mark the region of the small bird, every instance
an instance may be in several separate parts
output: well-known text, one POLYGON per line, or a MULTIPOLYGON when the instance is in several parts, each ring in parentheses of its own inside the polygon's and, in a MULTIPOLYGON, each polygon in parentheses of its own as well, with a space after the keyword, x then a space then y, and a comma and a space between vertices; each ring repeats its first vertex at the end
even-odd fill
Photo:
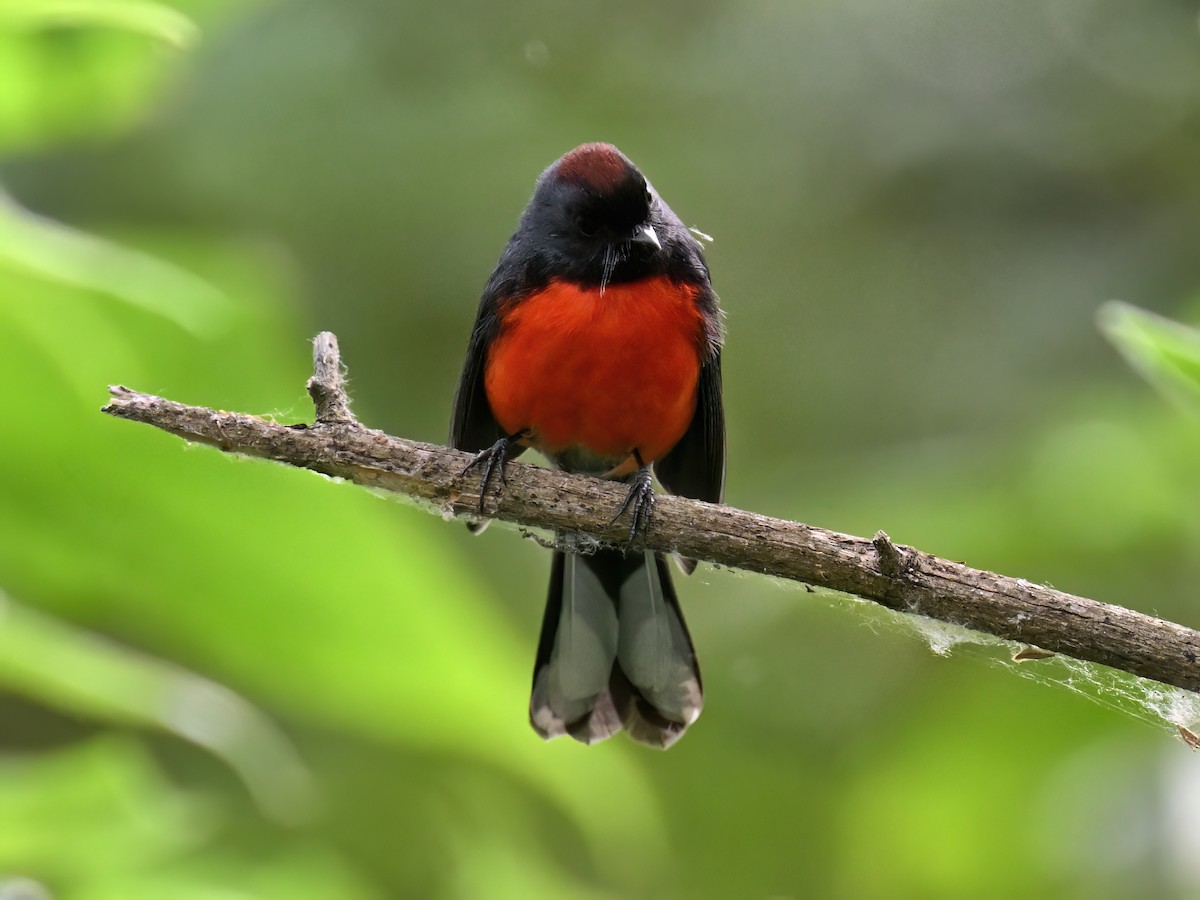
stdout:
MULTIPOLYGON (((630 515, 630 544, 648 523, 654 502, 652 470, 669 493, 720 503, 724 488, 725 442, 720 359, 723 338, 719 307, 699 242, 626 155, 607 143, 588 143, 571 150, 544 171, 483 292, 454 403, 451 430, 452 446, 478 454, 470 467, 483 470, 479 507, 495 475, 503 482, 505 463, 532 446, 561 470, 628 482, 629 493, 615 516, 630 515)), ((624 727, 633 739, 655 747, 668 748, 699 715, 702 705, 701 674, 664 558, 655 552, 603 548, 589 554, 554 552, 548 598, 535 662, 529 714, 532 726, 545 740, 567 734, 587 745, 607 738, 624 727)), ((690 573, 696 563, 681 559, 681 567, 690 573)))

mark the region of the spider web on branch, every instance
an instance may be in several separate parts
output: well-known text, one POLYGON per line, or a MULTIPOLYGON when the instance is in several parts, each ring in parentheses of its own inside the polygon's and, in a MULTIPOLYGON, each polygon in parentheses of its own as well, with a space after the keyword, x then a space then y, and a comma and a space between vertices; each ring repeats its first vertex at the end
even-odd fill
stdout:
POLYGON ((957 650, 970 647, 978 651, 973 655, 1039 684, 1064 688, 1085 699, 1173 733, 1194 749, 1200 749, 1200 694, 1133 675, 1119 670, 1057 654, 1042 656, 1043 651, 1031 651, 1029 645, 996 637, 923 616, 891 610, 859 598, 818 589, 815 594, 855 610, 860 615, 890 623, 917 636, 938 656, 949 657, 957 650))

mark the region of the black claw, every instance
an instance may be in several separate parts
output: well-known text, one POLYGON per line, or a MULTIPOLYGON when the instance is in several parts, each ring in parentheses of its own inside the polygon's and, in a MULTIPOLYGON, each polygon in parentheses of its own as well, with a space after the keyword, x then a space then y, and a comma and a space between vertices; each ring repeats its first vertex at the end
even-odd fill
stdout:
POLYGON ((484 467, 483 474, 480 485, 478 509, 481 514, 484 510, 487 489, 498 472, 502 488, 508 484, 504 468, 511 450, 518 443, 513 437, 504 437, 488 448, 480 452, 463 470, 460 475, 464 476, 473 469, 482 466, 484 467))
POLYGON ((627 511, 631 511, 631 521, 627 541, 627 550, 631 547, 639 533, 643 533, 648 526, 655 502, 655 496, 652 484, 652 473, 649 465, 644 465, 630 478, 628 494, 610 523, 616 523, 627 511))

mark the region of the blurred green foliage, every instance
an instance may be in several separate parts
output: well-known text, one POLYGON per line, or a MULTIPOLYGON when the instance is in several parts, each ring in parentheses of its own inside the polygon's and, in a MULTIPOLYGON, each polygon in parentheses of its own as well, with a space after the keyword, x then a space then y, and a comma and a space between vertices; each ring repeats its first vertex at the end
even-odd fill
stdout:
MULTIPOLYGON (((304 421, 309 336, 324 327, 340 334, 360 418, 408 437, 440 440, 477 294, 540 168, 580 140, 612 139, 637 160, 684 219, 717 237, 708 254, 727 312, 731 503, 867 535, 879 528, 923 549, 1197 625, 1200 520, 1196 401, 1200 354, 1196 323, 1200 41, 1187 3, 1129 9, 1115 0, 1063 0, 1050 5, 915 3, 521 5, 109 0, 9 0, 0 12, 0 370, 7 387, 0 454, 0 894, 71 898, 677 897, 1190 897, 1200 890, 1200 764, 1161 728, 992 664, 996 647, 938 657, 885 614, 759 579, 705 570, 681 586, 705 671, 709 708, 687 739, 663 755, 615 741, 593 748, 539 743, 523 719, 547 562, 541 549, 498 527, 479 540, 420 511, 308 473, 231 458, 99 415, 106 384, 119 383, 197 403, 304 421), (1104 335, 1156 386, 1184 403, 1165 404, 1131 374, 1104 335)), ((1081 678, 1082 690, 1106 701, 1104 679, 1081 678)))
POLYGON ((1200 400, 1200 330, 1174 322, 1121 303, 1111 303, 1101 310, 1101 323, 1105 332, 1136 369, 1167 394, 1190 403, 1194 413, 1196 400, 1200 400))

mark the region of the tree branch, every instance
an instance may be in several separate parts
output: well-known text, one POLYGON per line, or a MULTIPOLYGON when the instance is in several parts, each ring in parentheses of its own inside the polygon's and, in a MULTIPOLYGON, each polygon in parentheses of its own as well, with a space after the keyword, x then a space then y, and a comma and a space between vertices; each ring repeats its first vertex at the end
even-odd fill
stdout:
MULTIPOLYGON (((893 543, 883 531, 866 539, 718 505, 663 494, 657 501, 644 546, 730 567, 777 576, 865 598, 895 610, 928 617, 1194 691, 1200 690, 1200 632, 1134 611, 959 564, 893 543)), ((349 412, 335 337, 327 332, 317 336, 314 347, 315 373, 308 385, 317 407, 317 424, 284 425, 251 416, 186 405, 121 387, 110 388, 113 399, 102 411, 117 417, 150 424, 190 441, 208 443, 228 452, 270 459, 420 499, 457 516, 477 515, 479 476, 462 474, 472 455, 441 446, 404 440, 361 426, 349 412)), ((622 485, 512 461, 504 490, 489 493, 484 512, 487 517, 620 544, 628 525, 611 521, 626 492, 622 485)))

